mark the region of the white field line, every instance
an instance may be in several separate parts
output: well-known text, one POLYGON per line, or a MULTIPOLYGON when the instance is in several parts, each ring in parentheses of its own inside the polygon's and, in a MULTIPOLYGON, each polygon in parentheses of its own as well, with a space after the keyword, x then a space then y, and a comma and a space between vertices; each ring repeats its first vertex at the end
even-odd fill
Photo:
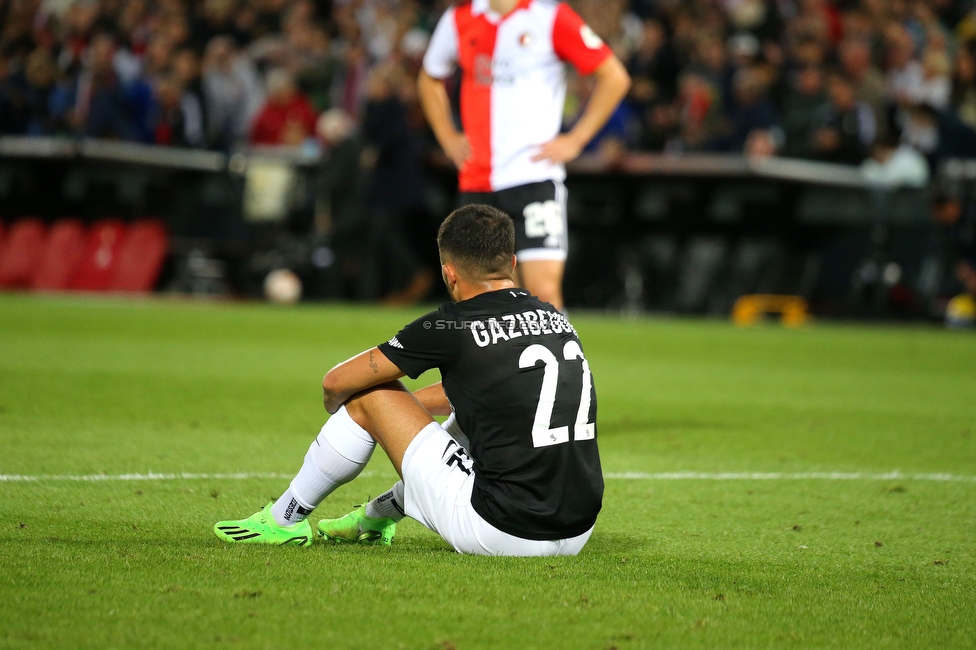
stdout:
MULTIPOLYGON (((655 473, 633 472, 605 472, 604 477, 611 480, 637 480, 660 481, 689 480, 722 481, 767 481, 772 480, 791 481, 814 480, 839 481, 889 481, 898 480, 976 483, 976 476, 957 475, 944 473, 916 474, 895 472, 884 473, 834 472, 783 473, 745 472, 673 472, 655 473)), ((0 482, 76 482, 210 480, 249 480, 264 479, 285 480, 293 478, 293 474, 273 473, 150 473, 72 475, 68 474, 42 475, 0 474, 0 482)), ((366 471, 359 476, 369 476, 373 473, 366 471)))
POLYGON ((766 480, 785 480, 789 481, 802 480, 851 481, 884 481, 901 480, 947 482, 976 482, 976 476, 956 475, 945 473, 914 474, 895 471, 886 473, 832 472, 784 473, 744 472, 739 473, 727 472, 710 473, 692 472, 680 472, 648 473, 638 472, 608 473, 604 474, 605 478, 628 480, 703 480, 728 481, 745 480, 749 481, 766 480))
POLYGON ((274 473, 134 473, 114 475, 103 474, 83 475, 34 475, 0 474, 0 482, 93 482, 116 481, 163 481, 186 480, 240 480, 263 479, 291 479, 293 475, 274 473))

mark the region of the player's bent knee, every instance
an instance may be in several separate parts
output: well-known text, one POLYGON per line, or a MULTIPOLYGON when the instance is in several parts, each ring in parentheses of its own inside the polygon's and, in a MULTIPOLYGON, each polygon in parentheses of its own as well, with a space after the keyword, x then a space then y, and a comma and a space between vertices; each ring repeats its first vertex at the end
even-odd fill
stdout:
POLYGON ((369 430, 369 421, 361 400, 357 400, 355 396, 344 404, 345 409, 350 418, 357 424, 364 429, 369 430))

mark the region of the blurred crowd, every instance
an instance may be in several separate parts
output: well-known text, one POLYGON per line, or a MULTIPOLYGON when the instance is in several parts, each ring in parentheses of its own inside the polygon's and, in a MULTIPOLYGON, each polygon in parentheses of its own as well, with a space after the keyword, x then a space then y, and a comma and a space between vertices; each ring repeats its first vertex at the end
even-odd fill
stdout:
MULTIPOLYGON (((857 164, 869 159, 909 175, 921 156, 931 161, 943 156, 976 155, 976 0, 571 0, 571 4, 613 48, 635 78, 631 94, 589 149, 610 160, 628 150, 683 152, 698 151, 778 155, 857 164)), ((316 127, 319 115, 339 111, 355 125, 365 124, 371 103, 384 103, 425 146, 431 146, 412 86, 431 32, 449 0, 0 0, 0 132, 8 134, 77 135, 226 150, 243 144, 292 145, 329 138, 316 127)), ((591 83, 571 75, 565 120, 570 126, 587 99, 591 83)))
POLYGON ((636 81, 621 125, 633 120, 626 145, 651 150, 742 152, 753 155, 779 155, 853 164, 873 159, 871 170, 882 183, 891 175, 917 181, 920 155, 932 160, 945 156, 976 154, 976 4, 971 0, 708 0, 699 2, 642 2, 643 15, 623 12, 616 16, 594 14, 594 19, 627 63, 636 81))
POLYGON ((579 7, 627 63, 635 82, 629 98, 603 136, 610 144, 595 143, 590 146, 676 152, 703 151, 785 156, 851 164, 864 163, 868 178, 882 184, 924 185, 930 164, 943 156, 976 156, 976 1, 967 0, 648 0, 630 4, 583 0, 579 7))
POLYGON ((438 11, 434 4, 407 0, 397 2, 285 0, 0 0, 0 132, 6 134, 91 136, 165 145, 228 149, 242 144, 295 145, 316 137, 316 117, 331 109, 340 109, 358 120, 364 113, 371 76, 395 76, 388 68, 417 68, 438 11))
MULTIPOLYGON (((249 145, 329 147, 331 164, 324 165, 318 192, 331 220, 316 230, 331 231, 335 249, 365 247, 376 263, 362 263, 355 254, 339 260, 344 276, 359 278, 351 296, 422 297, 432 282, 421 245, 409 237, 431 212, 419 159, 440 154, 418 106, 414 83, 434 25, 451 0, 0 0, 0 134, 91 137, 226 151, 249 145)), ((976 157, 976 0, 569 0, 571 4, 624 61, 634 80, 630 94, 586 151, 611 166, 630 151, 707 152, 790 157, 860 165, 870 183, 924 187, 935 164, 945 157, 976 157)), ((972 257, 973 208, 950 196, 934 206, 938 222, 960 232, 972 263, 956 275, 976 294, 976 258, 972 257)), ((569 129, 585 107, 593 83, 570 72, 564 124, 569 129)), ((457 96, 458 79, 447 84, 457 96)))

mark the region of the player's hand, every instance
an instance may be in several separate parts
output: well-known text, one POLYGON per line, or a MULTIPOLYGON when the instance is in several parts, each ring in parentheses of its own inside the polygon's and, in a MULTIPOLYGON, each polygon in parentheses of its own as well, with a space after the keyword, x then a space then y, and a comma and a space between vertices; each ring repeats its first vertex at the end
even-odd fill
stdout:
POLYGON ((460 170, 472 154, 471 145, 464 133, 455 131, 451 134, 441 143, 445 153, 455 165, 460 170))
POLYGON ((542 145, 536 155, 532 158, 533 162, 538 162, 547 161, 553 164, 564 164, 576 159, 581 154, 583 147, 576 139, 567 134, 563 134, 558 136, 554 139, 542 145))

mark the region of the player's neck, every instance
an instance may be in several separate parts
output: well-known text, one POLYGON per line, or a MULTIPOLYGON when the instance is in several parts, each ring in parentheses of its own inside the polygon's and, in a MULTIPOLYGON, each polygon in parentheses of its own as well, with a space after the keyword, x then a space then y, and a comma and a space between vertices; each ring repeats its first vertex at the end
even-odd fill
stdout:
POLYGON ((496 13, 505 16, 513 11, 519 3, 519 0, 489 0, 489 8, 496 13))
POLYGON ((456 302, 461 302, 475 297, 482 294, 507 289, 511 289, 516 287, 515 283, 509 279, 501 280, 489 280, 481 282, 459 282, 456 286, 452 296, 456 302))

